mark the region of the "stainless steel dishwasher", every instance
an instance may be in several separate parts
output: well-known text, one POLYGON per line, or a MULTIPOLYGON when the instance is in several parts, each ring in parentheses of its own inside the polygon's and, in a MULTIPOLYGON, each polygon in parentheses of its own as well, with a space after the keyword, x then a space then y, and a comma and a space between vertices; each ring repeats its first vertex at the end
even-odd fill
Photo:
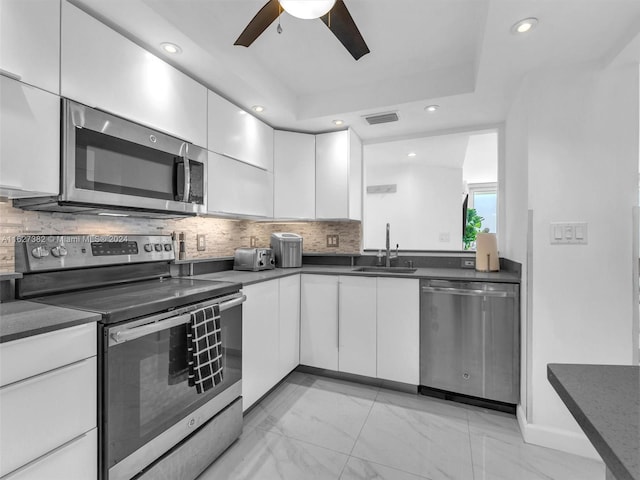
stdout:
POLYGON ((464 281, 422 280, 420 304, 420 393, 491 407, 512 412, 519 400, 520 346, 519 307, 519 284, 464 281))

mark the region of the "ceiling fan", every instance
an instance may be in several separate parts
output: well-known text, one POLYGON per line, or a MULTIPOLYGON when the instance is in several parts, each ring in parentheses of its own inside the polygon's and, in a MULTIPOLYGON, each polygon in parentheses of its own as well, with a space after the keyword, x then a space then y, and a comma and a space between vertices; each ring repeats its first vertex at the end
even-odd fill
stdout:
POLYGON ((329 6, 320 13, 313 13, 305 16, 296 9, 301 6, 306 6, 304 0, 269 0, 254 17, 243 31, 234 44, 249 47, 280 15, 284 11, 300 18, 320 18, 356 60, 370 52, 363 38, 347 8, 343 0, 338 0, 325 2, 317 1, 306 1, 307 5, 325 3, 329 6))

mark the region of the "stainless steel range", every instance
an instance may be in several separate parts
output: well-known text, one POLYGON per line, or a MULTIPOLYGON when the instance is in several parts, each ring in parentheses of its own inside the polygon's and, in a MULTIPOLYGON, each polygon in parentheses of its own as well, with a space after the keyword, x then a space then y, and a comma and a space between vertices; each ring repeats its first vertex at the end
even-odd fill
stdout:
POLYGON ((146 479, 175 479, 186 480, 195 478, 240 435, 242 424, 241 374, 242 356, 242 284, 170 277, 170 263, 175 257, 170 236, 121 235, 117 236, 61 235, 57 236, 22 236, 16 242, 16 268, 25 276, 16 284, 17 296, 22 299, 95 312, 103 315, 98 330, 98 364, 99 478, 103 480, 146 479), (218 371, 209 389, 193 386, 193 353, 189 335, 195 335, 193 319, 207 312, 217 335, 218 371))

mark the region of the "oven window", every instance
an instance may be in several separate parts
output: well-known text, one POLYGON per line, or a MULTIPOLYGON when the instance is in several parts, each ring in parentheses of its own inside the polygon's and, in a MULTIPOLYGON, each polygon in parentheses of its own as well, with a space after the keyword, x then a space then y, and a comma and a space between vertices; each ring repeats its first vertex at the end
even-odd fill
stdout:
POLYGON ((221 319, 223 348, 223 381, 207 392, 198 395, 195 388, 188 386, 187 372, 186 325, 181 325, 109 347, 106 354, 105 370, 106 386, 104 397, 106 413, 103 417, 103 436, 107 448, 106 469, 110 468, 198 408, 241 379, 241 356, 242 336, 241 306, 224 312, 221 319))
POLYGON ((176 164, 183 159, 173 155, 141 145, 87 129, 76 128, 76 187, 82 189, 174 201, 176 194, 176 164))

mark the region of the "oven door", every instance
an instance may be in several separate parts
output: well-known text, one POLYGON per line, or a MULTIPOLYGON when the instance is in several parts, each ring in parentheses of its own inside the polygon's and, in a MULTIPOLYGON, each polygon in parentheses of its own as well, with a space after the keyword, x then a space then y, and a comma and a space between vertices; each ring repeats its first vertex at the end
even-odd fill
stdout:
POLYGON ((63 138, 62 201, 107 206, 187 213, 206 213, 206 186, 207 172, 206 151, 181 140, 98 110, 67 100, 63 100, 63 116, 64 134, 63 138))
POLYGON ((102 326, 101 396, 101 470, 103 479, 130 479, 196 430, 241 395, 242 339, 242 303, 245 298, 241 293, 206 302, 173 312, 115 325, 102 326), (187 310, 193 310, 219 302, 221 319, 223 360, 223 381, 210 390, 200 394, 188 385, 187 374, 186 328, 191 316, 187 310))

